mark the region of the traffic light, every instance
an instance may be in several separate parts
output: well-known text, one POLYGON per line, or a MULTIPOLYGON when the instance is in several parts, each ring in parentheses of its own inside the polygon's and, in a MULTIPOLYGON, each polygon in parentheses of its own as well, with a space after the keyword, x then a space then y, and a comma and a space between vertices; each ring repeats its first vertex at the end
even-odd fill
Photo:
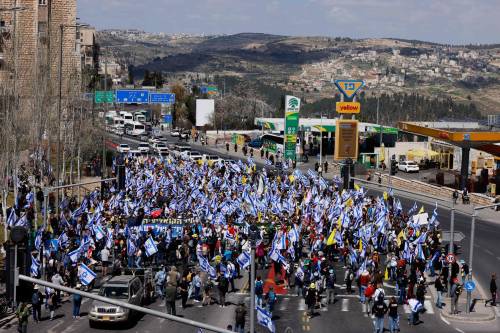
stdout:
POLYGON ((391 163, 390 175, 393 176, 397 173, 397 162, 394 160, 392 160, 391 163))

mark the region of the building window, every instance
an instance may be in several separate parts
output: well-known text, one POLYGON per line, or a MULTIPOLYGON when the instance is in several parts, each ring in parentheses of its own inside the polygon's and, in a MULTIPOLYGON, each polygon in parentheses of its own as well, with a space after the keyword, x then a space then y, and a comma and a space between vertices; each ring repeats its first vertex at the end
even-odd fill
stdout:
POLYGON ((47 4, 47 0, 39 0, 39 5, 46 5, 47 4))

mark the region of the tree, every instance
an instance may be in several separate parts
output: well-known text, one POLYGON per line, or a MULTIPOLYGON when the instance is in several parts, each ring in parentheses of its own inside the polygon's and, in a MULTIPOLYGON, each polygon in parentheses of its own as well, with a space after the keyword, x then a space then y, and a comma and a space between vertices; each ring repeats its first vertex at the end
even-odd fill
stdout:
POLYGON ((134 70, 134 66, 133 65, 129 65, 128 68, 128 84, 129 84, 133 85, 134 83, 134 78, 133 74, 134 70))

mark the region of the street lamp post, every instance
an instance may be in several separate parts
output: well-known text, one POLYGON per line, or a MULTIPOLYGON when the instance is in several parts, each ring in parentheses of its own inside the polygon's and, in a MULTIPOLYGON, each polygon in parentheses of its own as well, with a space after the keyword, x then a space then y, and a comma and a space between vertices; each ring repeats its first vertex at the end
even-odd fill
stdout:
POLYGON ((251 224, 249 229, 249 236, 251 248, 251 259, 250 282, 250 312, 249 310, 250 316, 250 333, 255 333, 255 256, 257 239, 259 238, 259 230, 255 224, 251 224))
MULTIPOLYGON (((477 211, 488 208, 492 208, 500 206, 500 202, 496 204, 488 205, 484 206, 474 207, 473 210, 471 226, 471 231, 469 253, 469 273, 467 277, 468 281, 472 281, 473 261, 474 248, 475 230, 476 219, 477 215, 477 211)), ((467 298, 466 313, 469 314, 471 310, 471 298, 472 291, 467 290, 467 298)))
MULTIPOLYGON (((78 24, 74 25, 66 25, 62 24, 59 26, 60 30, 60 42, 59 57, 58 80, 58 94, 57 117, 57 166, 56 170, 57 176, 57 185, 60 186, 61 177, 60 173, 61 169, 60 163, 61 157, 61 133, 60 129, 61 125, 62 103, 62 78, 63 56, 63 48, 64 28, 73 28, 77 29, 88 25, 82 25, 78 24)), ((56 206, 57 214, 59 214, 59 190, 56 196, 56 206)))

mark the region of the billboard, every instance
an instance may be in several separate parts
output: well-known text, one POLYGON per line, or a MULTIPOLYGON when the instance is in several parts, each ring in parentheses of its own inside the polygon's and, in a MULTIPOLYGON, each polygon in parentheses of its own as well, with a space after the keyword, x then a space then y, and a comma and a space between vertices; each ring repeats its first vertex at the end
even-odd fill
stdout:
POLYGON ((285 101, 285 122, 284 145, 284 150, 283 155, 286 160, 296 160, 296 146, 299 123, 300 99, 296 97, 292 96, 286 96, 285 101))
POLYGON ((335 134, 335 149, 334 160, 340 160, 350 158, 356 161, 358 154, 358 120, 344 120, 338 119, 337 122, 335 134))
POLYGON ((212 99, 197 99, 196 102, 196 127, 201 127, 207 125, 212 125, 213 120, 212 119, 212 118, 214 114, 215 106, 214 102, 216 102, 212 99))

